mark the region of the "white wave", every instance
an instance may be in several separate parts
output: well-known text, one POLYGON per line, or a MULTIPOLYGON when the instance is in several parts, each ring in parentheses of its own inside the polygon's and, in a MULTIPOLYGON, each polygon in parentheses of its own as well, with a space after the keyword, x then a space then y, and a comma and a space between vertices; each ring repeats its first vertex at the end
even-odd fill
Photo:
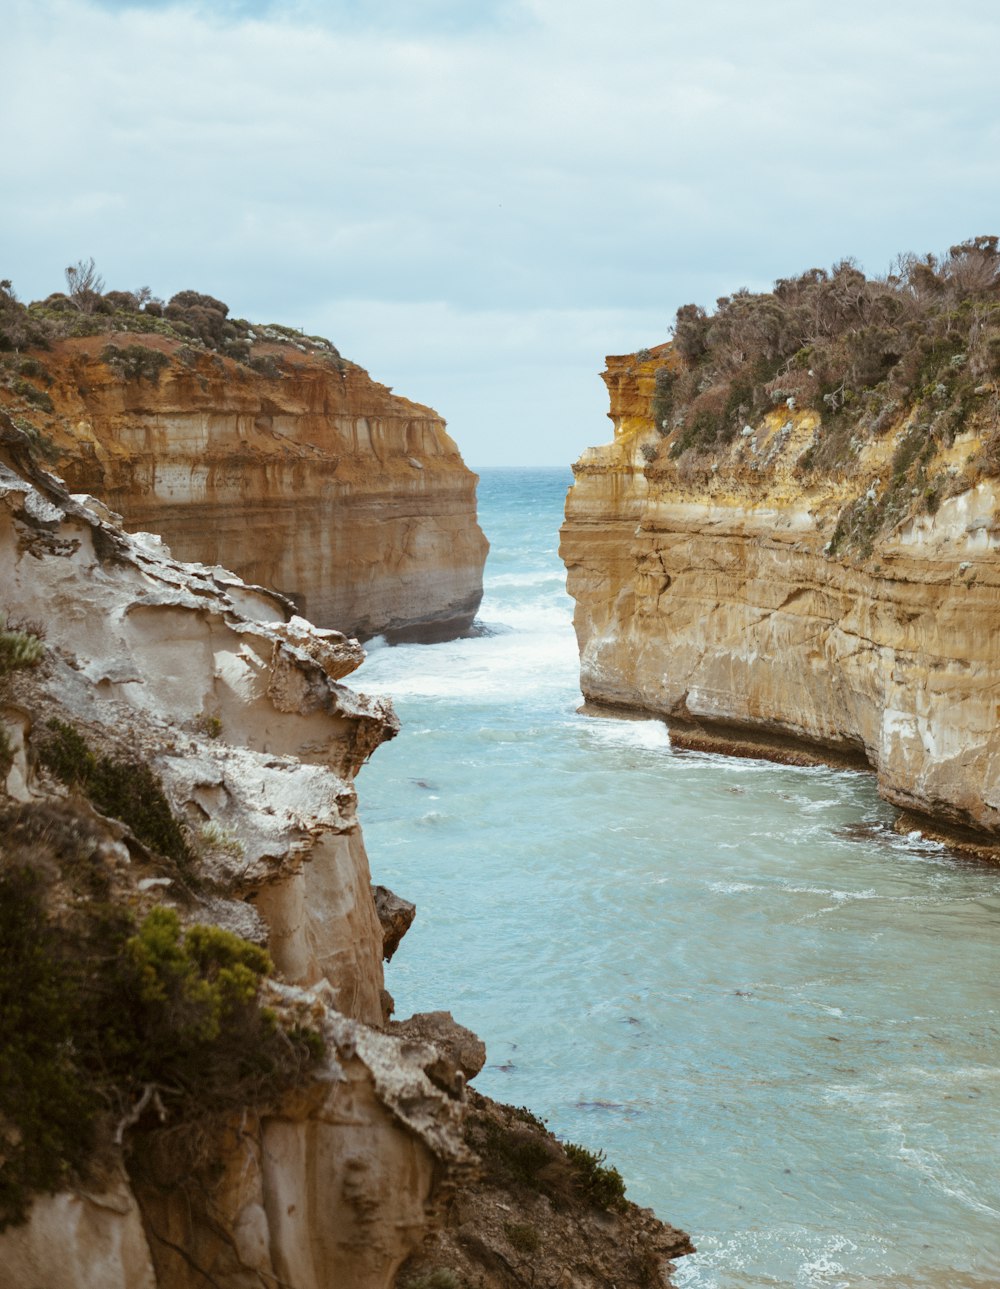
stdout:
POLYGON ((557 571, 538 571, 525 573, 508 573, 495 575, 487 578, 485 583, 487 596, 497 588, 531 588, 549 586, 565 586, 566 575, 557 571))
POLYGON ((958 1177, 938 1153, 926 1147, 907 1145, 907 1129, 901 1124, 895 1124, 899 1139, 898 1156, 904 1165, 923 1177, 939 1192, 957 1201, 965 1207, 995 1220, 1000 1220, 1000 1210, 987 1203, 977 1195, 970 1193, 964 1179, 958 1177))
POLYGON ((823 887, 783 885, 779 888, 790 894, 813 894, 843 902, 854 900, 866 900, 886 898, 883 894, 873 888, 868 888, 861 891, 850 891, 823 887))
POLYGON ((669 749, 670 741, 666 725, 661 721, 653 719, 643 720, 618 719, 603 716, 588 717, 587 730, 588 738, 600 743, 661 750, 669 749))

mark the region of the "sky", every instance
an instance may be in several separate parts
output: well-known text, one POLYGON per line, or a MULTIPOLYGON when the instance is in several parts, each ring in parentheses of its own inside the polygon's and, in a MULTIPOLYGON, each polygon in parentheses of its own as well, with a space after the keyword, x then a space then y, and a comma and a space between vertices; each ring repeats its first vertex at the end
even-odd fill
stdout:
POLYGON ((149 285, 160 298, 191 287, 223 299, 237 317, 296 326, 328 337, 375 378, 442 413, 470 465, 566 465, 609 434, 603 358, 667 340, 677 306, 693 301, 710 308, 718 296, 852 256, 870 273, 886 272, 898 251, 939 252, 967 237, 1000 232, 1000 10, 994 0, 696 0, 74 0, 4 0, 0 272, 26 301, 64 288, 64 266, 93 255, 109 289, 149 285))

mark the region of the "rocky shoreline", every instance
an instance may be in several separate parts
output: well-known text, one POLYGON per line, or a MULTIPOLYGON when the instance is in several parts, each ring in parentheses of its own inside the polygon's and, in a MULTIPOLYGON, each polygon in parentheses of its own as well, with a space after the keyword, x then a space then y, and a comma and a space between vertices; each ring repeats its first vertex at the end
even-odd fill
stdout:
POLYGON ((125 533, 99 501, 70 493, 36 462, 31 439, 0 412, 0 815, 0 914, 11 933, 0 977, 0 1038, 11 1079, 0 1092, 0 1267, 6 1282, 62 1289, 257 1289, 262 1286, 369 1289, 645 1286, 668 1283, 671 1258, 692 1250, 687 1237, 625 1200, 622 1180, 597 1154, 557 1141, 532 1115, 487 1101, 467 1088, 486 1058, 481 1042, 444 1012, 394 1021, 382 971, 413 917, 413 906, 373 884, 356 813, 355 774, 398 726, 391 704, 355 693, 342 683, 364 656, 356 641, 293 616, 282 598, 215 565, 182 564, 156 536, 125 533))
POLYGON ((657 373, 675 360, 668 347, 608 359, 606 375, 615 441, 581 455, 567 500, 561 547, 573 599, 586 701, 664 718, 676 746, 872 768, 882 797, 952 841, 988 855, 1000 854, 1000 757, 993 690, 1000 665, 995 620, 1000 584, 996 520, 1000 495, 995 477, 972 468, 994 428, 988 409, 953 436, 927 440, 926 475, 950 479, 948 494, 872 534, 870 549, 836 544, 841 519, 869 495, 875 507, 911 426, 905 408, 887 433, 854 441, 849 467, 817 473, 801 465, 822 435, 818 413, 789 401, 711 452, 675 452, 671 435, 653 420, 657 373))

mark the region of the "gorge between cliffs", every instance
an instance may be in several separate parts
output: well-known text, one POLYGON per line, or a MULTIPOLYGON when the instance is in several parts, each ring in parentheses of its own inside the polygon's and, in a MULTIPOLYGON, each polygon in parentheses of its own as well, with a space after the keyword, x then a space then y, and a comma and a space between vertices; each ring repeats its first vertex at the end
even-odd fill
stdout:
MULTIPOLYGON (((383 614, 391 648, 368 619, 352 621, 368 648, 292 615, 288 585, 248 586, 213 562, 187 567, 154 538, 124 534, 101 501, 69 496, 38 465, 39 430, 5 424, 3 566, 9 600, 3 697, 7 796, 5 855, 21 863, 28 843, 51 847, 35 866, 52 921, 79 933, 74 908, 88 882, 130 908, 130 962, 170 930, 149 917, 163 902, 271 955, 263 998, 303 1064, 322 1040, 323 1062, 301 1083, 250 1100, 187 1168, 157 1133, 180 1091, 132 1085, 111 1141, 140 1147, 103 1158, 104 1173, 37 1202, 29 1223, 0 1234, 0 1270, 51 1289, 187 1289, 210 1276, 226 1289, 291 1284, 298 1289, 492 1289, 656 1284, 670 1257, 681 1289, 751 1289, 760 1285, 990 1289, 1000 1274, 995 1232, 1000 1205, 992 1147, 1000 1123, 995 992, 1000 873, 921 833, 900 831, 884 778, 822 760, 861 762, 871 725, 841 732, 830 715, 810 764, 798 764, 809 729, 772 729, 762 702, 717 726, 777 760, 713 755, 714 742, 667 734, 677 714, 622 665, 651 650, 619 648, 639 603, 647 620, 680 577, 639 520, 658 470, 642 446, 662 437, 647 415, 660 355, 618 359, 616 444, 587 453, 577 471, 483 471, 478 514, 492 544, 477 632, 430 644, 405 643, 413 621, 383 614), (143 764, 184 820, 195 851, 109 815, 108 790, 121 766, 143 764), (598 720, 580 711, 580 669, 556 537, 570 483, 562 550, 570 566, 586 695, 619 708, 598 720), (53 843, 69 812, 85 846, 65 866, 53 843), (628 1206, 601 1162, 603 1150, 628 1183, 628 1206), (645 1205, 695 1236, 657 1223, 645 1205)), ((689 687, 683 713, 704 718, 701 693, 745 695, 738 667, 708 658, 715 686, 689 687)), ((936 774, 933 804, 984 830, 954 772, 936 774)), ((407 480, 428 468, 403 429, 391 453, 407 480)), ((747 580, 716 547, 715 594, 747 580)), ((693 527, 681 553, 706 581, 693 527)), ((132 408, 106 430, 113 442, 129 419, 162 415, 132 408)), ((687 479, 689 505, 705 513, 702 481, 687 479)), ((696 602, 711 637, 712 606, 696 602)), ((239 437, 242 412, 222 432, 239 437)), ((748 581, 766 599, 766 575, 748 581)))

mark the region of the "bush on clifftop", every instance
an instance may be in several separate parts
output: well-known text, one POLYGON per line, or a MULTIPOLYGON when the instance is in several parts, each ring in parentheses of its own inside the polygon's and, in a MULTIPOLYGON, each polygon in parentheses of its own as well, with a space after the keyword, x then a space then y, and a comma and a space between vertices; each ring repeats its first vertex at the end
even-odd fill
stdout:
POLYGON ((777 281, 771 293, 742 290, 718 300, 714 314, 692 303, 679 308, 673 327, 673 360, 658 371, 651 414, 662 432, 672 437, 670 456, 715 451, 776 406, 810 408, 821 415, 821 428, 814 448, 802 464, 804 470, 838 470, 852 450, 851 437, 882 433, 902 407, 913 408, 915 421, 925 426, 924 438, 950 444, 1000 376, 1000 253, 997 236, 983 236, 955 245, 943 257, 901 255, 886 277, 869 278, 850 260, 777 281))
POLYGON ((90 1173, 105 1150, 127 1134, 187 1123, 270 1101, 303 1076, 324 1048, 319 1034, 284 1027, 258 999, 262 979, 274 969, 265 951, 216 926, 182 926, 176 911, 159 905, 138 921, 115 889, 114 859, 105 858, 99 825, 72 804, 47 804, 10 809, 0 817, 0 1124, 0 1228, 24 1219, 33 1194, 55 1190, 90 1173))
MULTIPOLYGON (((0 283, 0 352, 47 346, 53 341, 66 337, 95 336, 123 332, 159 335, 249 364, 255 342, 289 344, 328 357, 338 368, 343 365, 338 350, 327 339, 275 324, 256 326, 244 319, 231 317, 228 304, 211 295, 189 289, 175 293, 165 305, 146 285, 133 290, 105 289, 92 257, 65 269, 67 291, 55 291, 42 300, 25 305, 18 300, 8 279, 0 283)), ((127 361, 120 373, 127 379, 155 379, 155 372, 133 355, 131 362, 141 367, 134 377, 127 361)), ((265 366, 254 364, 264 374, 278 376, 280 372, 269 354, 265 366)), ((127 346, 126 353, 142 348, 139 344, 127 346)))

